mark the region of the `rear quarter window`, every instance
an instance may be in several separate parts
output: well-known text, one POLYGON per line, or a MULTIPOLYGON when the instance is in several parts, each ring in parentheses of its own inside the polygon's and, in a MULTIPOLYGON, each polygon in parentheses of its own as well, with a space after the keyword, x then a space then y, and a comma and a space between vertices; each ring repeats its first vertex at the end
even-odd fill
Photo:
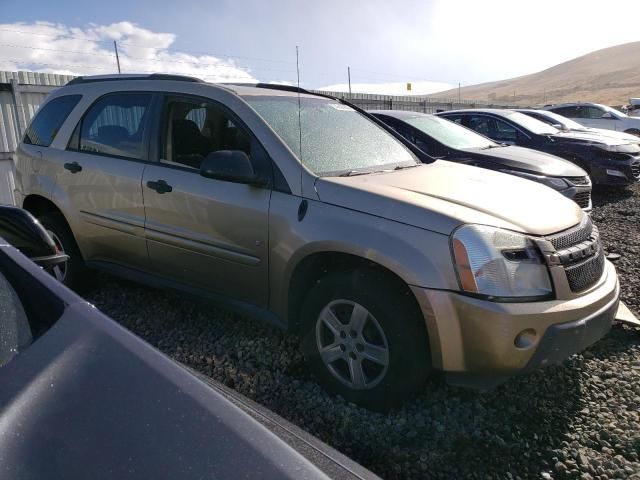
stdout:
POLYGON ((26 144, 48 147, 52 143, 61 127, 71 112, 81 99, 81 95, 68 95, 55 98, 48 102, 39 110, 26 131, 23 141, 26 144))

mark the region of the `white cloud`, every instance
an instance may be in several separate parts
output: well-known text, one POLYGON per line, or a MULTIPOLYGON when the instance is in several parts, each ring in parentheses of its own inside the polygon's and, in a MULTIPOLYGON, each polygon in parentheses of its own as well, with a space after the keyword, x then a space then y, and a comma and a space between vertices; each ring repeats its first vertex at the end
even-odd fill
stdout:
POLYGON ((83 28, 74 28, 47 22, 0 24, 0 70, 16 71, 20 70, 77 75, 89 75, 117 73, 117 66, 112 41, 117 40, 122 73, 168 73, 190 75, 214 82, 256 82, 249 69, 239 67, 232 59, 224 59, 209 55, 199 55, 169 50, 176 38, 174 34, 153 32, 130 22, 120 22, 107 25, 90 24, 83 28))
MULTIPOLYGON (((411 90, 407 91, 407 82, 375 83, 352 83, 351 90, 354 93, 362 93, 388 95, 424 95, 446 90, 453 88, 453 85, 445 83, 424 81, 411 82, 411 90)), ((349 84, 343 83, 341 84, 334 84, 319 88, 319 90, 339 92, 349 92, 349 84)))

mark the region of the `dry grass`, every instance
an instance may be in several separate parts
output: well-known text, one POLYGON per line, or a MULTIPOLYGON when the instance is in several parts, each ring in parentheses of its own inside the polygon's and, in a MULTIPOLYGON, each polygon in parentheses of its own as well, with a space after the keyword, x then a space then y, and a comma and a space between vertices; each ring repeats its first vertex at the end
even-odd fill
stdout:
MULTIPOLYGON (((633 42, 596 51, 563 63, 537 73, 505 80, 475 85, 462 88, 462 97, 479 101, 502 102, 513 102, 515 93, 515 101, 520 104, 535 105, 573 101, 586 101, 614 105, 627 104, 630 97, 640 97, 640 42, 633 42)), ((433 97, 458 97, 458 89, 432 94, 433 97)))

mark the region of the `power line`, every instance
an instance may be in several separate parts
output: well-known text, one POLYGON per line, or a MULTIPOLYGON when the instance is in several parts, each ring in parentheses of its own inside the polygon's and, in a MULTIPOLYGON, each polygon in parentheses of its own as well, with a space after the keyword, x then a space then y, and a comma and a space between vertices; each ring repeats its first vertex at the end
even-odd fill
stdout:
POLYGON ((112 54, 82 51, 78 51, 55 49, 41 47, 27 46, 23 45, 7 44, 0 43, 0 46, 4 47, 17 48, 27 49, 34 50, 39 50, 56 52, 65 53, 82 54, 86 55, 103 56, 112 58, 116 56, 112 54))
MULTIPOLYGON (((277 59, 269 59, 257 57, 252 57, 240 56, 222 53, 200 52, 185 50, 180 51, 172 50, 166 47, 155 47, 125 42, 117 42, 121 46, 127 46, 139 48, 168 51, 166 52, 189 54, 196 56, 211 56, 242 59, 285 64, 294 65, 294 62, 277 59)), ((95 39, 88 36, 76 36, 68 34, 56 34, 56 35, 9 29, 0 28, 0 32, 7 32, 48 37, 53 38, 70 38, 99 43, 106 43, 111 44, 114 39, 102 40, 95 39)))
MULTIPOLYGON (((226 61, 221 59, 218 63, 210 62, 179 60, 170 58, 166 59, 157 58, 133 57, 125 54, 122 58, 122 60, 138 60, 148 62, 153 62, 174 63, 187 64, 201 66, 227 67, 231 68, 246 69, 251 68, 243 65, 225 65, 221 63, 226 61)), ((5 47, 47 51, 62 53, 79 54, 89 56, 101 56, 111 58, 115 58, 117 55, 97 52, 86 52, 47 48, 43 47, 38 47, 0 43, 0 45, 5 47)), ((268 71, 288 73, 293 73, 296 71, 292 69, 289 70, 260 67, 254 67, 257 69, 264 71, 268 71)), ((28 61, 24 61, 21 63, 29 63, 28 61)))
POLYGON ((190 54, 196 56, 210 56, 232 58, 257 61, 261 61, 275 63, 280 63, 292 65, 294 64, 294 62, 275 59, 268 59, 256 57, 252 57, 232 55, 221 53, 183 50, 184 51, 177 51, 162 47, 156 47, 139 45, 122 42, 118 45, 125 46, 131 46, 135 48, 142 48, 147 49, 190 54))
POLYGON ((57 67, 80 68, 84 68, 102 70, 109 68, 106 66, 101 66, 79 65, 74 65, 56 64, 46 63, 34 61, 29 61, 13 59, 2 59, 1 61, 7 63, 14 63, 18 65, 21 64, 36 65, 47 66, 57 68, 57 67))
MULTIPOLYGON (((79 69, 81 70, 86 69, 101 70, 110 72, 114 70, 108 66, 75 65, 65 64, 56 64, 41 62, 24 62, 23 60, 9 59, 4 59, 1 61, 8 63, 24 64, 25 63, 60 69, 64 68, 71 69, 79 69)), ((166 71, 165 73, 193 76, 202 78, 225 79, 238 79, 243 77, 239 75, 221 74, 201 74, 196 72, 174 71, 166 71)), ((157 73, 157 70, 144 70, 138 69, 137 73, 157 73)))
POLYGON ((87 41, 91 41, 105 43, 109 43, 113 40, 99 40, 90 38, 87 36, 77 36, 66 34, 47 34, 29 31, 24 31, 12 29, 8 29, 0 28, 0 31, 37 36, 41 36, 55 38, 72 38, 79 39, 87 41))

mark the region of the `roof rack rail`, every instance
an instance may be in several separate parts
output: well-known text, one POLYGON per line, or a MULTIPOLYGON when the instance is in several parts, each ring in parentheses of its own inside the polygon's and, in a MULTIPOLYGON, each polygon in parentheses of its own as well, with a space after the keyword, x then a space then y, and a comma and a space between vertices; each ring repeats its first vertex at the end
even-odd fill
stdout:
POLYGON ((340 98, 329 94, 316 92, 295 86, 278 84, 260 83, 241 83, 229 82, 218 85, 230 85, 260 88, 304 94, 327 98, 341 102, 359 111, 365 112, 364 111, 343 98, 340 98))
POLYGON ((68 85, 72 85, 110 81, 139 80, 159 80, 180 81, 198 83, 206 83, 199 78, 181 75, 154 73, 155 74, 121 74, 107 75, 85 76, 76 77, 66 84, 68 85))
POLYGON ((247 87, 251 87, 268 89, 275 90, 292 92, 297 93, 302 93, 315 95, 315 93, 299 87, 287 85, 256 82, 227 82, 223 83, 220 83, 220 85, 227 85, 247 87))

